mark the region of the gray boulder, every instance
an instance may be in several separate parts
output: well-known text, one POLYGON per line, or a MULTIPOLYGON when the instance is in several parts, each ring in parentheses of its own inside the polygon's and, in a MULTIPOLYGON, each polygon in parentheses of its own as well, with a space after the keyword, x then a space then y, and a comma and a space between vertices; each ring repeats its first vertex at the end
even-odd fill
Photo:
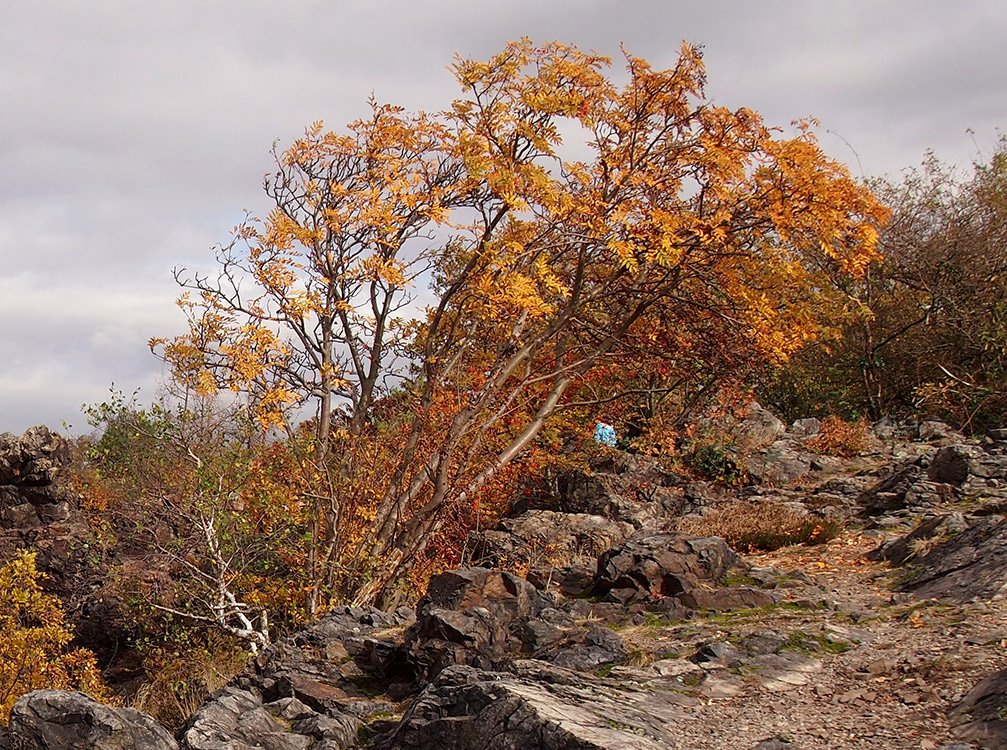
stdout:
POLYGON ((747 406, 743 417, 728 430, 733 433, 734 441, 734 448, 741 453, 746 453, 766 448, 785 435, 786 425, 773 414, 753 400, 747 406))
POLYGON ((78 692, 51 690, 38 690, 21 697, 14 706, 9 723, 9 739, 11 747, 21 750, 177 750, 178 746, 171 734, 148 715, 131 708, 114 708, 100 704, 88 696, 78 692))

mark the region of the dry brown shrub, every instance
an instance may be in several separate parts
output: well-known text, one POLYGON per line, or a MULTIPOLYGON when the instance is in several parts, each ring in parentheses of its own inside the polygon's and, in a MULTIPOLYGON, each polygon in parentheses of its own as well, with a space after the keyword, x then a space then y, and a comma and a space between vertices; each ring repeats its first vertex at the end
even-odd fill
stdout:
POLYGON ((834 538, 843 530, 840 522, 807 515, 777 503, 756 503, 748 501, 739 501, 701 516, 682 519, 677 526, 680 531, 705 536, 716 536, 725 539, 732 548, 741 552, 770 551, 786 546, 798 544, 821 544, 834 538))
POLYGON ((830 415, 823 419, 818 433, 805 441, 805 447, 814 452, 825 455, 847 457, 857 456, 866 446, 868 434, 867 424, 863 419, 853 422, 849 422, 836 415, 830 415))

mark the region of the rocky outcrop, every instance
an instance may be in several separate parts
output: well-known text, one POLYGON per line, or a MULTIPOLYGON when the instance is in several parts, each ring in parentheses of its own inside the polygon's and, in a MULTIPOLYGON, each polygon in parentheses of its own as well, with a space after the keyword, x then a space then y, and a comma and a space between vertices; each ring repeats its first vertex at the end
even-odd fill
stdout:
POLYGON ((80 570, 87 562, 79 557, 79 548, 85 548, 91 534, 79 510, 79 497, 65 486, 62 475, 70 460, 69 447, 66 441, 43 426, 29 428, 19 437, 9 433, 0 434, 0 558, 9 559, 18 548, 30 548, 39 552, 39 567, 53 577, 62 589, 71 589, 80 577, 80 570))
POLYGON ((475 548, 474 559, 489 566, 523 564, 531 568, 559 567, 596 560, 599 555, 628 538, 636 531, 632 525, 601 516, 578 513, 565 513, 543 510, 530 510, 516 517, 503 519, 496 529, 474 533, 469 540, 475 548))
POLYGON ((549 480, 528 487, 525 494, 514 503, 513 514, 518 515, 527 510, 549 510, 567 514, 586 514, 629 524, 636 529, 647 528, 661 528, 682 512, 686 502, 684 494, 685 477, 667 471, 653 458, 616 451, 608 451, 592 459, 588 469, 570 469, 549 480))
POLYGON ((394 662, 399 650, 395 641, 413 615, 408 609, 386 614, 377 610, 340 607, 307 629, 274 645, 229 685, 217 692, 194 714, 180 732, 183 750, 245 750, 249 748, 267 748, 271 750, 333 750, 353 745, 365 720, 377 714, 388 714, 395 708, 384 693, 394 693, 395 679, 403 665, 394 662))
MULTIPOLYGON (((926 553, 908 557, 903 553, 896 556, 911 567, 899 586, 901 591, 911 592, 918 598, 963 602, 973 599, 989 599, 1003 596, 1007 591, 1007 519, 1000 516, 955 518, 949 532, 943 535, 933 534, 930 542, 918 545, 926 553), (961 531, 962 523, 968 525, 961 531)), ((930 529, 934 528, 940 521, 928 520, 910 534, 907 540, 910 547, 915 539, 923 540, 930 529)), ((947 530, 947 521, 943 521, 947 530)))
POLYGON ((605 553, 599 561, 594 593, 606 600, 623 603, 666 597, 677 597, 692 591, 701 583, 721 583, 730 569, 740 564, 740 559, 721 538, 699 538, 677 533, 661 533, 635 538, 605 553))
POLYGON ((82 498, 69 486, 66 475, 71 459, 69 444, 64 438, 43 426, 35 426, 18 436, 8 433, 0 434, 0 561, 10 560, 20 549, 30 549, 36 553, 37 566, 44 575, 42 586, 49 592, 58 595, 72 615, 73 624, 79 643, 96 651, 104 663, 120 650, 120 642, 125 640, 122 617, 113 603, 97 601, 93 595, 103 579, 105 571, 91 530, 81 510, 82 498))
POLYGON ((517 630, 547 609, 555 608, 555 600, 516 575, 496 570, 476 568, 439 574, 431 579, 427 593, 418 603, 416 622, 407 635, 406 647, 417 677, 424 682, 431 680, 441 671, 451 665, 469 665, 487 669, 496 668, 522 648, 517 630))
POLYGON ((28 694, 19 699, 12 712, 9 727, 8 747, 14 750, 178 750, 178 746, 171 734, 149 716, 131 708, 114 708, 100 704, 84 694, 66 691, 40 690, 28 694))
POLYGON ((654 750, 677 746, 673 728, 686 717, 679 706, 695 701, 670 690, 643 689, 585 677, 547 664, 529 661, 516 664, 512 674, 488 672, 460 665, 445 670, 415 701, 397 728, 374 745, 383 750, 439 748, 443 750, 654 750))
MULTIPOLYGON (((398 748, 590 748, 594 750, 641 750, 660 747, 820 748, 833 747, 951 748, 948 724, 933 719, 957 703, 949 718, 962 742, 998 747, 1004 689, 1000 595, 1007 578, 1007 531, 1001 508, 1007 483, 1007 432, 979 443, 938 425, 888 425, 899 442, 849 459, 814 455, 804 442, 818 427, 809 419, 781 435, 772 423, 748 461, 760 462, 755 478, 800 475, 800 481, 738 487, 698 481, 666 471, 649 458, 603 450, 588 469, 566 472, 515 502, 515 515, 473 537, 467 547, 486 566, 512 566, 523 574, 487 567, 462 568, 435 576, 415 612, 338 608, 307 629, 277 643, 196 711, 177 736, 183 750, 333 750, 353 747, 398 748), (855 530, 825 549, 782 551, 752 567, 718 538, 669 531, 683 512, 702 516, 739 500, 852 523, 855 530), (874 558, 906 567, 899 581, 912 596, 940 598, 953 605, 933 609, 877 585, 887 571, 862 559, 872 539, 891 537, 897 527, 901 536, 879 545, 874 558), (903 621, 913 628, 909 644, 894 640, 903 621), (996 673, 972 690, 975 675, 996 673), (968 616, 943 619, 953 606, 968 616)), ((59 745, 60 735, 15 747, 132 747, 146 720, 113 708, 61 720, 58 710, 37 719, 35 729, 13 723, 10 740, 61 732, 88 736, 88 727, 120 724, 121 744, 59 745)), ((73 700, 54 693, 49 702, 76 716, 73 700)), ((155 731, 149 748, 176 747, 155 731)), ((46 477, 42 464, 24 474, 46 477)))

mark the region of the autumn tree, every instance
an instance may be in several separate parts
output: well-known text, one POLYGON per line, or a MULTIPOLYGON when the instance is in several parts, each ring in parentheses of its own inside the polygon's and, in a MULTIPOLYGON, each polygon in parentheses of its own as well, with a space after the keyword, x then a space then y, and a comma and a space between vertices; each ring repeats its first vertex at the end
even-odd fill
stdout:
POLYGON ((842 289, 855 303, 841 334, 825 346, 811 347, 782 372, 779 407, 792 413, 831 410, 849 415, 864 414, 874 419, 890 413, 903 414, 922 410, 939 415, 970 431, 999 425, 1007 399, 1007 286, 1003 282, 1007 267, 1007 145, 1001 142, 992 157, 963 174, 929 155, 920 168, 906 171, 901 182, 877 181, 876 192, 890 207, 893 216, 879 238, 885 259, 872 263, 862 277, 843 279, 842 289))
POLYGON ((572 400, 591 402, 578 387, 600 368, 663 360, 670 381, 757 362, 780 361, 816 337, 843 303, 829 278, 860 273, 876 256, 877 227, 885 213, 872 194, 820 151, 809 123, 798 123, 790 138, 766 126, 754 111, 715 106, 704 97, 705 73, 699 49, 685 44, 675 67, 659 72, 642 59, 626 55, 626 83, 618 85, 607 77, 608 59, 553 42, 538 48, 524 39, 487 61, 458 60, 453 69, 463 92, 445 113, 408 115, 395 107, 373 104, 371 116, 338 135, 316 125, 277 159, 277 171, 265 184, 275 208, 265 220, 240 227, 234 242, 219 250, 217 275, 178 273, 191 330, 178 338, 153 343, 182 380, 206 392, 221 386, 252 395, 264 425, 284 424, 284 410, 313 406, 315 447, 303 464, 315 503, 313 576, 339 569, 336 593, 362 603, 389 593, 455 511, 477 501, 480 491, 531 446, 551 419, 572 400), (351 502, 367 524, 332 546, 351 502), (391 418, 374 418, 391 401, 401 410, 391 418))

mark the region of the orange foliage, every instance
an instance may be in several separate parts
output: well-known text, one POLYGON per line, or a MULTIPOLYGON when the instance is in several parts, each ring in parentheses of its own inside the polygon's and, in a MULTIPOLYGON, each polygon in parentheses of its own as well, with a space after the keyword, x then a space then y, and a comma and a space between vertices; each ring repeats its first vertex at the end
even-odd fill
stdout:
POLYGON ((290 407, 314 404, 313 443, 295 453, 310 540, 304 562, 314 588, 369 603, 425 559, 452 559, 477 498, 494 507, 508 467, 565 419, 587 418, 620 395, 602 392, 629 369, 645 374, 630 391, 682 390, 682 405, 714 383, 765 362, 780 362, 822 333, 845 304, 835 282, 877 259, 877 229, 886 213, 868 189, 821 152, 808 122, 785 138, 749 109, 728 110, 705 99, 705 72, 699 48, 684 44, 673 68, 655 71, 644 59, 626 55, 627 82, 620 87, 607 77, 608 59, 557 43, 538 46, 521 39, 487 61, 458 60, 453 69, 463 93, 444 114, 414 114, 372 101, 371 115, 334 134, 317 122, 283 154, 266 186, 275 210, 238 228, 234 242, 219 250, 220 275, 178 275, 190 324, 185 336, 151 342, 184 383, 203 392, 219 386, 250 395, 262 426, 279 425, 290 407), (421 313, 412 301, 422 291, 431 306, 421 313))

